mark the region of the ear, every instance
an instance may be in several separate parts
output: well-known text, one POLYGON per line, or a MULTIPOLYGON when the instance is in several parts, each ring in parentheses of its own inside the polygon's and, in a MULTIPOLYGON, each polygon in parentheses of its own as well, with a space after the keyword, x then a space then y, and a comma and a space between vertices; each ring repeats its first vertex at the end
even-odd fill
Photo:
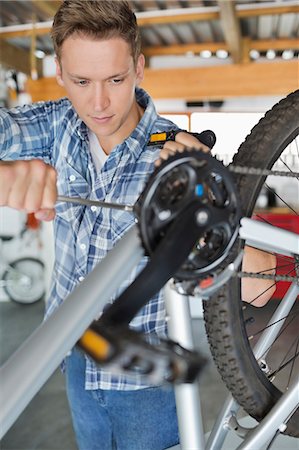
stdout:
POLYGON ((61 65, 57 57, 55 58, 56 70, 56 78, 57 82, 60 86, 64 87, 64 83, 62 77, 62 70, 61 65))
POLYGON ((136 84, 139 85, 142 81, 144 76, 145 58, 143 54, 140 54, 137 61, 136 68, 136 84))

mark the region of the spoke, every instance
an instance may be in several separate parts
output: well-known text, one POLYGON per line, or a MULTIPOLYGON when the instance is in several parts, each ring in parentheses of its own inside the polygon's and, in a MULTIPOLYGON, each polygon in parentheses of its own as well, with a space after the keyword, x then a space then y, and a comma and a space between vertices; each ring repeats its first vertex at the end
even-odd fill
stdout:
POLYGON ((294 211, 294 214, 298 215, 297 211, 290 205, 279 195, 278 196, 277 192, 270 188, 267 184, 266 182, 265 184, 266 188, 270 191, 274 193, 276 197, 278 197, 284 205, 288 207, 293 213, 294 211))
MULTIPOLYGON (((282 360, 281 363, 280 367, 282 367, 282 365, 284 365, 288 358, 291 353, 292 350, 295 345, 296 344, 296 348, 294 354, 295 354, 295 356, 298 351, 298 338, 297 335, 293 342, 290 346, 289 349, 282 360), (297 345, 296 343, 297 342, 297 345)), ((279 367, 278 369, 275 370, 279 370, 279 367)))
POLYGON ((298 356, 299 354, 299 352, 296 353, 296 354, 283 364, 270 374, 268 376, 269 380, 270 379, 275 376, 282 370, 290 364, 292 363, 293 366, 294 362, 298 356))
POLYGON ((270 225, 274 225, 272 223, 267 220, 263 217, 258 214, 254 214, 259 220, 270 225))
POLYGON ((271 271, 271 272, 275 271, 276 267, 271 267, 273 268, 264 269, 257 272, 255 273, 258 274, 267 274, 265 273, 271 271))
MULTIPOLYGON (((292 363, 292 365, 289 376, 287 387, 289 387, 292 373, 293 373, 295 362, 295 358, 292 363)), ((298 336, 297 340, 295 353, 298 354, 299 341, 299 337, 298 336)))
MULTIPOLYGON (((285 166, 286 167, 287 167, 290 172, 294 173, 294 172, 282 158, 280 158, 280 160, 285 166)), ((297 176, 295 176, 295 179, 296 177, 299 182, 299 177, 297 176)))
POLYGON ((284 269, 288 267, 292 266, 292 270, 296 268, 298 265, 297 261, 296 263, 293 261, 291 261, 287 264, 281 264, 275 268, 278 269, 284 269))
MULTIPOLYGON (((274 282, 274 283, 259 294, 254 299, 247 303, 250 305, 251 305, 257 300, 264 294, 271 289, 276 285, 276 282, 274 282)), ((246 309, 246 305, 245 308, 243 309, 246 309)))
MULTIPOLYGON (((299 314, 299 308, 298 311, 296 310, 291 313, 288 314, 288 315, 281 318, 276 321, 269 324, 255 333, 254 333, 249 336, 248 335, 248 340, 252 340, 255 337, 259 335, 264 331, 269 328, 282 321, 286 320, 286 318, 289 318, 290 319, 288 323, 281 329, 275 340, 277 340, 285 330, 299 314)), ((270 347, 269 347, 265 353, 269 350, 270 347)))
MULTIPOLYGON (((294 259, 290 257, 285 255, 277 254, 274 252, 269 251, 267 250, 263 250, 263 252, 268 254, 273 255, 279 256, 280 259, 285 261, 288 263, 286 264, 281 264, 278 266, 271 268, 267 269, 263 269, 262 271, 255 273, 264 273, 268 271, 278 269, 282 269, 291 266, 296 270, 297 267, 299 267, 299 259, 295 263, 294 259)), ((247 246, 251 248, 256 248, 256 247, 248 245, 247 246)), ((268 224, 272 225, 271 223, 268 224)))

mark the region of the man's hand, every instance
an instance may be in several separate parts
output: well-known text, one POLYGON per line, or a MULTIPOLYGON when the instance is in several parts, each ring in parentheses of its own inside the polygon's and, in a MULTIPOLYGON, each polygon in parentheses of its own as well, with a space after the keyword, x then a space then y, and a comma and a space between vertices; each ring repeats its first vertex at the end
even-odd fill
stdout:
POLYGON ((56 179, 56 172, 54 168, 40 160, 32 160, 28 161, 0 161, 0 206, 7 206, 18 210, 22 210, 28 213, 35 213, 36 218, 40 220, 51 221, 55 216, 55 203, 57 198, 56 179))
POLYGON ((189 148, 201 150, 205 152, 209 152, 210 148, 202 143, 196 138, 191 134, 182 131, 177 134, 174 141, 166 141, 161 151, 159 156, 159 160, 156 161, 155 165, 158 166, 161 164, 162 160, 166 160, 169 156, 173 155, 177 152, 182 152, 189 148))

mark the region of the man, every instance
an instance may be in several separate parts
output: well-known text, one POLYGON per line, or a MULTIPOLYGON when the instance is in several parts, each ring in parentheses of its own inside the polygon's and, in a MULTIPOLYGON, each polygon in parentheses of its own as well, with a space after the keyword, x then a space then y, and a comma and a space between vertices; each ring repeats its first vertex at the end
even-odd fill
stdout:
MULTIPOLYGON (((54 18, 52 34, 56 55, 57 81, 65 88, 68 97, 55 102, 38 103, 9 111, 2 110, 1 154, 0 175, 0 204, 32 212, 41 220, 55 220, 54 225, 56 254, 51 294, 47 306, 47 316, 52 313, 74 288, 98 263, 133 224, 134 218, 127 212, 90 208, 59 203, 55 206, 57 194, 95 198, 134 204, 159 156, 159 150, 148 144, 151 134, 176 128, 173 123, 157 115, 152 101, 146 93, 138 87, 143 78, 145 57, 140 53, 140 39, 135 17, 126 2, 66 0, 62 3, 54 18)), ((130 450, 153 449, 158 450, 178 443, 178 435, 174 397, 171 389, 144 386, 140 380, 117 376, 97 368, 91 360, 74 350, 66 362, 67 389, 78 446, 82 450, 121 448, 130 450)), ((130 324, 133 328, 162 336, 166 335, 165 311, 161 292, 150 301, 130 324)), ((175 142, 167 142, 161 153, 162 158, 186 146, 200 148, 205 147, 188 133, 178 133, 175 142)), ((125 288, 144 264, 144 260, 120 289, 125 288)))
MULTIPOLYGON (((68 97, 55 102, 45 102, 1 112, 0 158, 0 204, 34 213, 39 220, 54 220, 55 244, 55 262, 51 292, 47 305, 47 316, 52 313, 126 232, 135 220, 129 213, 105 209, 90 208, 62 203, 56 204, 57 194, 134 204, 157 160, 188 147, 207 149, 189 133, 177 133, 175 141, 166 143, 161 151, 149 144, 150 134, 176 128, 173 123, 158 116, 150 97, 138 87, 143 78, 145 57, 140 53, 140 38, 135 16, 126 1, 66 0, 61 5, 54 18, 52 36, 57 59, 56 66, 58 84, 64 86, 68 97)), ((79 450, 102 450, 114 448, 132 450, 158 450, 177 444, 179 440, 173 389, 146 386, 138 379, 114 375, 104 370, 99 370, 92 361, 74 349, 66 361, 67 393, 79 450)), ((166 333, 165 312, 162 293, 158 293, 140 312, 131 323, 132 328, 164 337, 166 333)), ((115 295, 125 288, 144 265, 143 260, 115 295)))

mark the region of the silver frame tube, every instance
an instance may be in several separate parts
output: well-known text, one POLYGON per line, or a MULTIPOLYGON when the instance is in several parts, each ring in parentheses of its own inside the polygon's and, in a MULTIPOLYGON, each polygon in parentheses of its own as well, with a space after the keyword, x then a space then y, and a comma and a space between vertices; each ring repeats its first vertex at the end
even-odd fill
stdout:
POLYGON ((0 422, 1 426, 0 433, 0 439, 4 435, 39 390, 59 365, 66 355, 75 344, 94 319, 99 316, 104 306, 140 260, 143 254, 135 224, 109 253, 106 257, 75 289, 47 321, 41 324, 23 344, 0 369, 1 388, 0 397, 0 422))
POLYGON ((260 337, 254 348, 254 354, 257 360, 265 356, 278 335, 281 329, 284 325, 285 321, 295 302, 299 293, 299 284, 293 283, 289 288, 283 299, 277 308, 267 325, 267 327, 260 337))
POLYGON ((240 238, 245 240, 246 244, 266 251, 279 253, 288 256, 292 256, 295 254, 299 254, 299 236, 295 233, 288 231, 284 229, 278 228, 266 223, 251 219, 245 217, 241 219, 239 233, 240 238))
POLYGON ((235 414, 236 414, 240 407, 237 403, 233 398, 230 393, 227 397, 225 402, 218 416, 209 436, 207 441, 206 450, 217 450, 221 449, 228 433, 230 430, 229 425, 229 419, 235 414))
MULTIPOLYGON (((205 444, 201 408, 199 386, 198 380, 192 383, 182 383, 174 387, 176 402, 178 422, 180 438, 180 450, 188 450, 192 449, 201 450, 205 449, 205 444)), ((168 333, 170 338, 189 350, 194 349, 194 342, 192 330, 192 325, 189 301, 189 297, 178 293, 172 286, 171 280, 165 287, 165 304, 168 321, 168 333)))
POLYGON ((261 449, 274 435, 277 430, 284 431, 285 423, 293 412, 298 408, 299 400, 299 381, 298 377, 288 391, 286 391, 273 407, 268 414, 251 433, 250 432, 244 441, 238 448, 238 450, 244 450, 261 449))

